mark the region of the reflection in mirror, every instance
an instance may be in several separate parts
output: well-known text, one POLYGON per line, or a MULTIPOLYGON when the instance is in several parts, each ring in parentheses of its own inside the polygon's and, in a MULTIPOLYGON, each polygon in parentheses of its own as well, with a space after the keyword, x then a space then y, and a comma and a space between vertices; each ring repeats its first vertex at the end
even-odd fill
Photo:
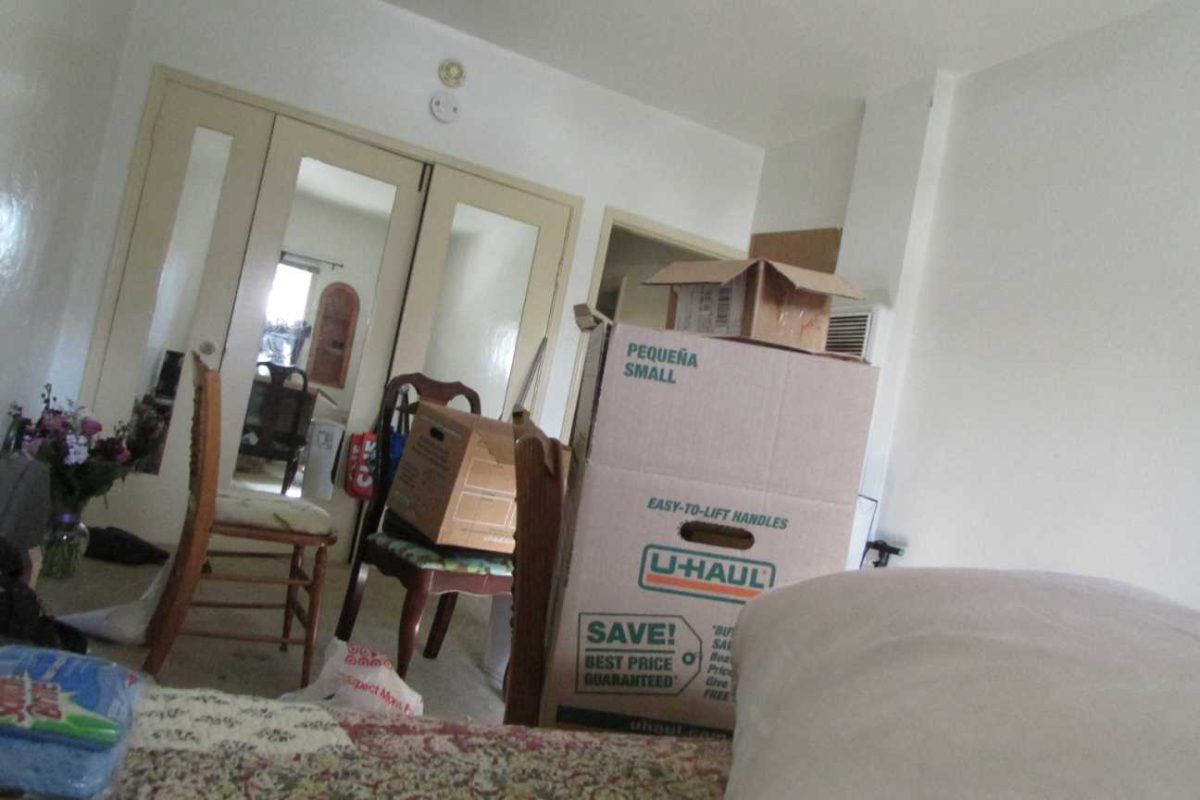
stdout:
POLYGON ((479 392, 484 417, 502 417, 526 294, 538 236, 538 227, 460 202, 456 207, 434 323, 423 372, 433 379, 462 382, 479 392))
POLYGON ((254 380, 244 420, 234 481, 237 488, 318 498, 326 497, 332 470, 305 470, 312 431, 328 423, 345 424, 350 408, 395 198, 395 186, 306 157, 301 162, 289 220, 267 303, 254 380))
MULTIPOLYGON (((138 404, 144 407, 137 413, 157 412, 169 423, 174 399, 179 384, 193 316, 205 268, 223 182, 233 142, 230 135, 199 127, 195 131, 170 241, 160 275, 156 302, 141 367, 139 388, 147 394, 138 404)), ((166 440, 164 435, 160 440, 159 451, 140 469, 157 474, 166 440)))

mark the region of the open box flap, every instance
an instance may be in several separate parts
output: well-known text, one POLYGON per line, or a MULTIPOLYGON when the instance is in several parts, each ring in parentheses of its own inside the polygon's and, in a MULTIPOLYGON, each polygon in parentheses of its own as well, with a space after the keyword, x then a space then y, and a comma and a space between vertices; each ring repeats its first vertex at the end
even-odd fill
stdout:
POLYGON ((783 277, 796 289, 824 295, 863 300, 866 294, 832 274, 764 259, 743 259, 741 260, 691 261, 673 262, 643 282, 647 285, 678 285, 701 284, 723 285, 733 280, 751 268, 761 263, 783 277))

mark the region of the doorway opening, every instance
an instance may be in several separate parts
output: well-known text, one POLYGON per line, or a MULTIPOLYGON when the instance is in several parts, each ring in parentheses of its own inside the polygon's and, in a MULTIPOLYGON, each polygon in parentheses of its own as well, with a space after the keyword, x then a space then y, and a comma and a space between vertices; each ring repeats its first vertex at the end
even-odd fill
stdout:
POLYGON ((603 266, 595 306, 598 311, 617 322, 657 329, 666 328, 670 288, 663 286, 647 286, 642 283, 667 265, 677 261, 695 261, 712 259, 707 253, 684 248, 623 227, 613 226, 603 266))
MULTIPOLYGON (((656 329, 666 328, 670 291, 668 287, 645 286, 642 282, 671 262, 687 260, 691 261, 746 258, 746 251, 653 221, 635 214, 610 207, 605 210, 588 299, 589 305, 614 321, 656 329)), ((586 340, 581 337, 577 351, 569 398, 562 430, 571 430, 578 396, 586 340)))

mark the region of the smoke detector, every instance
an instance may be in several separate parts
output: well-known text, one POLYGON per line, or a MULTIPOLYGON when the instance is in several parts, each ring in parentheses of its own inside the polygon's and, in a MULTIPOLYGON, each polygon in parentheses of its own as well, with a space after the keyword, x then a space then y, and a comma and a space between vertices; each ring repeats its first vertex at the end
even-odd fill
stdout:
POLYGON ((458 117, 460 109, 458 99, 453 93, 446 91, 438 91, 433 94, 430 101, 430 111, 435 119, 443 123, 453 123, 458 117))

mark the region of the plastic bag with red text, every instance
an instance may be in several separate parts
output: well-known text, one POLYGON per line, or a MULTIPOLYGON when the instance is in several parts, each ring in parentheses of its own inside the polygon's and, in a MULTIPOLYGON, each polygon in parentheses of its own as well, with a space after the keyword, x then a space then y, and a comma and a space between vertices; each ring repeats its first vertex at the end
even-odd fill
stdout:
POLYGON ((343 709, 420 716, 423 712, 423 699, 396 674, 393 664, 387 657, 371 649, 334 638, 327 647, 323 666, 315 681, 302 689, 282 695, 280 700, 315 703, 329 709, 343 709))

